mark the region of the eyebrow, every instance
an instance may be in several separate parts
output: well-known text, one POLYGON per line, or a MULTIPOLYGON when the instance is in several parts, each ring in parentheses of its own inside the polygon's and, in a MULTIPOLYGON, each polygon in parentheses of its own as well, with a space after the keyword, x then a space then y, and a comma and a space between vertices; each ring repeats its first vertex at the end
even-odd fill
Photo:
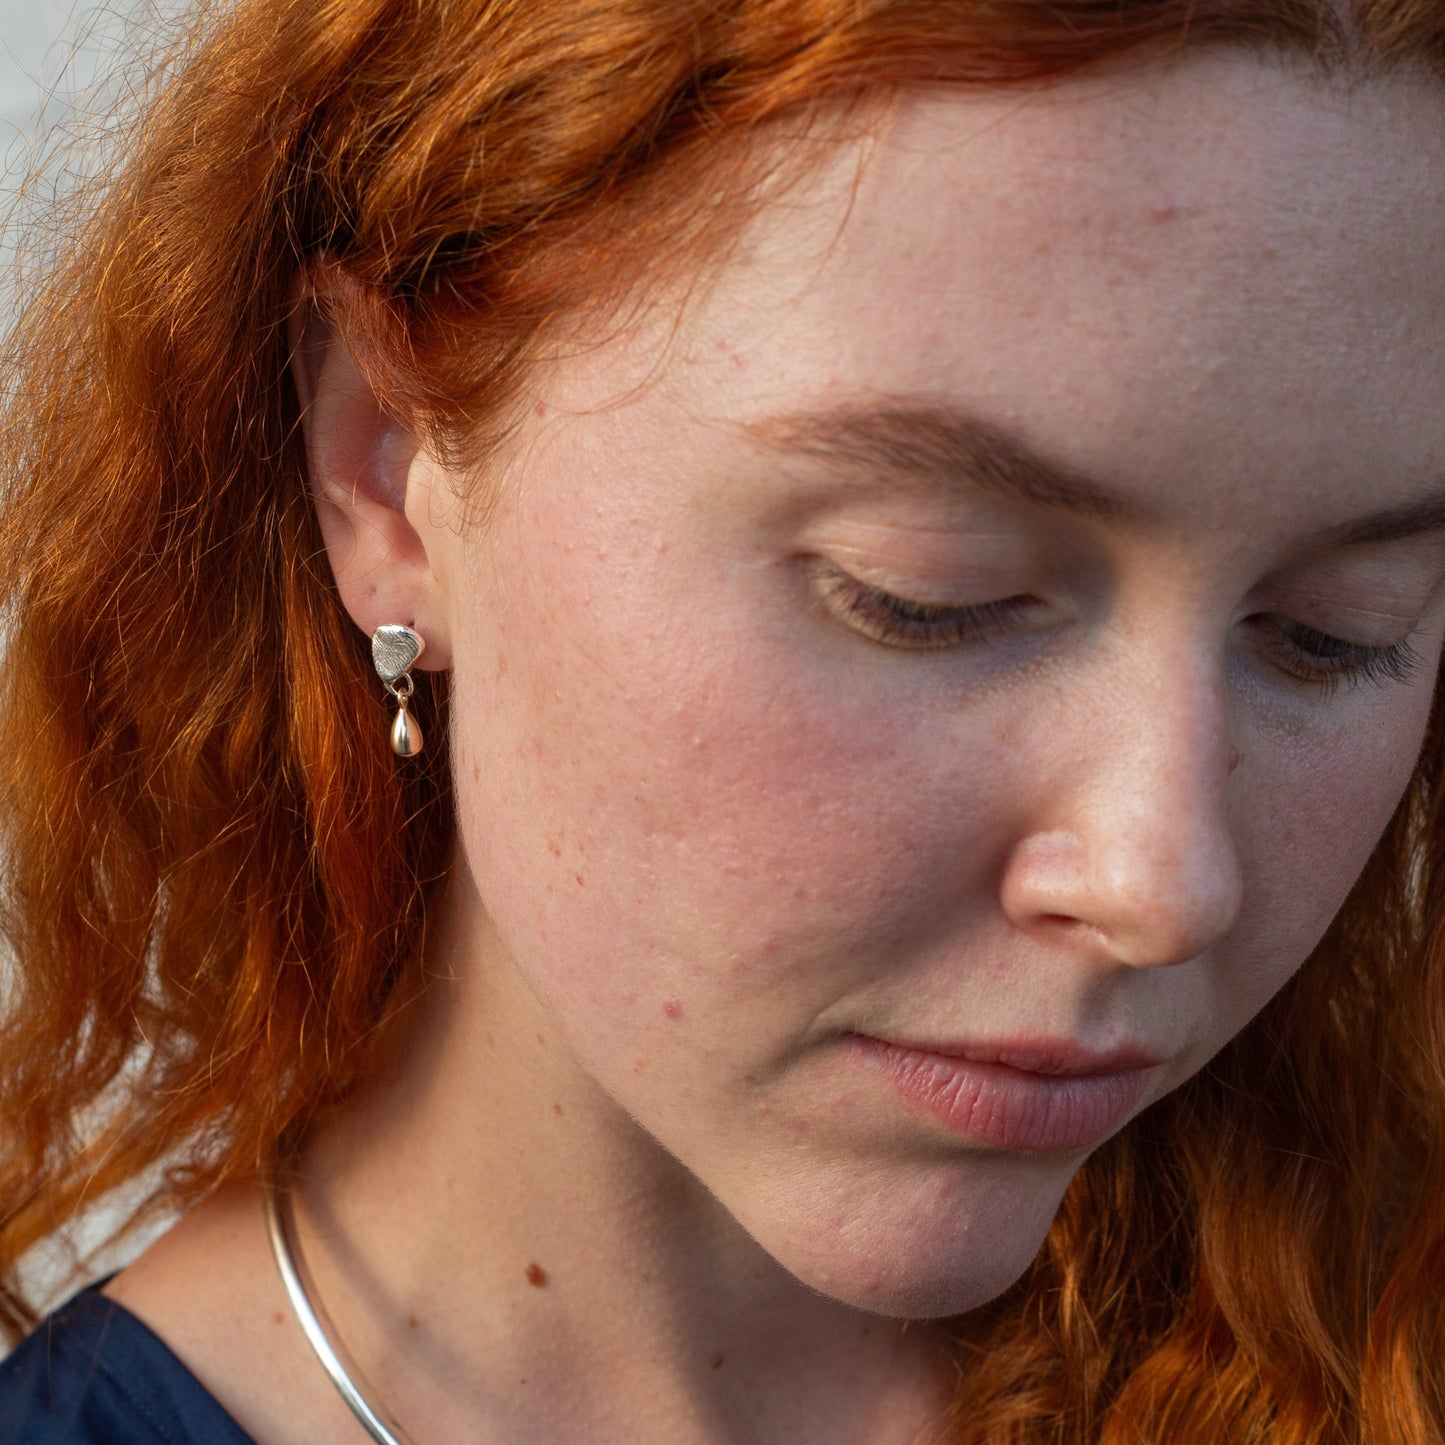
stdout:
POLYGON ((967 413, 935 405, 887 403, 872 405, 847 404, 831 409, 788 414, 745 425, 747 434, 768 449, 890 475, 949 482, 1009 500, 1021 500, 1110 520, 1124 520, 1136 515, 1138 507, 1089 478, 1048 461, 1006 431, 967 413))
MULTIPOLYGON (((956 484, 962 488, 1011 501, 1023 501, 1110 521, 1146 521, 1141 505, 1084 474, 1048 460, 1007 430, 961 410, 931 403, 884 402, 877 404, 850 403, 823 410, 792 413, 744 425, 745 433, 768 450, 836 463, 885 475, 956 484)), ((1342 546, 1401 540, 1445 528, 1445 486, 1421 498, 1324 529, 1320 540, 1342 546)))
POLYGON ((1431 532, 1445 530, 1445 489, 1441 489, 1417 501, 1381 511, 1329 530, 1327 537, 1338 545, 1354 545, 1401 540, 1431 532))

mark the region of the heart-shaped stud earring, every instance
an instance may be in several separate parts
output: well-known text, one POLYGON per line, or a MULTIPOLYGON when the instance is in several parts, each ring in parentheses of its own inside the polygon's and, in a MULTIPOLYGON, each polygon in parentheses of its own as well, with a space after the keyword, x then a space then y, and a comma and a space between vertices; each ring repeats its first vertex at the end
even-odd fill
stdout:
POLYGON ((372 654, 375 670, 388 687, 408 671, 423 652, 425 643, 421 635, 409 627, 398 624, 383 624, 372 635, 372 654))
POLYGON ((387 689, 398 702, 398 711, 391 728, 391 744, 395 755, 404 758, 414 757, 422 751, 424 740, 421 729, 408 710, 408 703, 415 687, 408 671, 424 650, 425 642, 421 635, 409 627, 398 624, 386 624, 376 629, 372 637, 373 666, 387 689))

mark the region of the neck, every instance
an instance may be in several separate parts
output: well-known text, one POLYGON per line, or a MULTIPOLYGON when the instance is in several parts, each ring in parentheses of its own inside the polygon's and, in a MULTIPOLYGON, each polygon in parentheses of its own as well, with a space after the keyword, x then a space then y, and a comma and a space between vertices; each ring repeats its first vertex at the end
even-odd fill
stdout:
POLYGON ((452 894, 444 908, 438 951, 427 960, 435 981, 418 1007, 392 1073, 314 1137, 295 1174, 297 1230, 315 1285, 370 1385, 414 1438, 708 1442, 767 1439, 913 1445, 945 1411, 948 1367, 936 1331, 870 1315, 815 1294, 778 1266, 691 1175, 595 1086, 517 976, 473 900, 452 894))

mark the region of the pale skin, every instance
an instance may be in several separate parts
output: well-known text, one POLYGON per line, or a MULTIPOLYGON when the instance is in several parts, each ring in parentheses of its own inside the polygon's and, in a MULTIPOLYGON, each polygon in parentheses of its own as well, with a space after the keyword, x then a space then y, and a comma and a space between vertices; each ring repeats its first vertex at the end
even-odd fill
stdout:
MULTIPOLYGON (((1087 1150, 983 1148, 906 1102, 850 1042, 1061 1037, 1094 1051, 1133 1046, 1155 1059, 1136 1113, 1203 1066, 1303 963, 1358 874, 1408 780, 1424 733, 1445 617, 1445 536, 1417 506, 1439 496, 1445 395, 1445 94, 1423 79, 1329 83, 1303 68, 1225 52, 1031 91, 913 97, 756 219, 737 255, 677 313, 665 307, 537 372, 519 436, 483 479, 497 497, 484 521, 462 525, 457 478, 375 407, 338 334, 312 326, 296 363, 324 535, 343 601, 359 628, 412 621, 455 686, 451 742, 461 818, 457 865, 432 914, 428 989, 395 1070, 312 1141, 300 1168, 299 1228, 321 1295, 376 1394, 419 1441, 908 1445, 941 1418, 951 1375, 934 1322, 981 1305, 1023 1273, 1087 1150), (1002 497, 956 466, 824 455, 814 441, 873 429, 884 411, 913 436, 982 421, 1090 495, 1002 497), (900 623, 880 592, 922 604, 900 623)), ((286 1311, 252 1193, 236 1190, 203 1205, 109 1288, 160 1332, 262 1445, 361 1441, 286 1311)))

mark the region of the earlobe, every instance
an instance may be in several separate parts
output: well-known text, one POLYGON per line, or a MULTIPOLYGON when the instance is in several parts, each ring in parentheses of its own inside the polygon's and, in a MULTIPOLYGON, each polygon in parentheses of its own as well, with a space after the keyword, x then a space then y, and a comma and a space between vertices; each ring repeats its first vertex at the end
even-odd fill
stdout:
POLYGON ((309 278, 297 288, 290 326, 291 370, 298 397, 311 496, 339 595, 353 621, 369 637, 383 624, 402 623, 416 628, 427 639, 427 668, 443 668, 449 664, 449 647, 434 556, 439 539, 430 521, 433 512, 445 513, 415 491, 434 488, 438 468, 427 465, 414 431, 384 407, 349 346, 339 319, 347 311, 345 291, 358 285, 330 266, 323 272, 325 293, 309 278))

